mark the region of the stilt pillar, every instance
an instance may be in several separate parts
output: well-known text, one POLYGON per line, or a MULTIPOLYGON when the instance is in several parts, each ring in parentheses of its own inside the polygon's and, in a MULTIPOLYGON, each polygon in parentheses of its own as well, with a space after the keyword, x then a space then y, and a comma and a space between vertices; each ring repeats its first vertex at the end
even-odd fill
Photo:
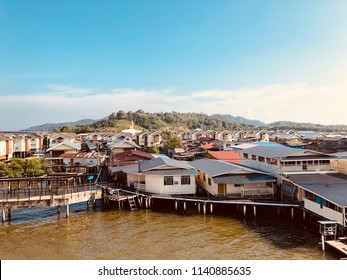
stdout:
POLYGON ((203 214, 206 215, 206 203, 204 203, 203 206, 203 214))
POLYGON ((256 216, 256 206, 254 204, 253 208, 253 212, 255 218, 256 216))
POLYGON ((12 215, 11 208, 8 208, 8 220, 11 221, 12 217, 12 215))
POLYGON ((58 205, 57 210, 57 214, 60 215, 61 211, 60 205, 58 205))
POLYGON ((183 208, 185 214, 186 212, 186 202, 184 200, 183 204, 183 208))
POLYGON ((213 204, 211 202, 210 207, 210 213, 213 214, 213 204))
POLYGON ((291 218, 294 219, 294 208, 291 208, 291 218))
POLYGON ((322 242, 322 250, 325 251, 325 237, 323 234, 321 237, 321 242, 322 240, 321 244, 322 242))
POLYGON ((281 212, 281 211, 280 207, 277 207, 277 215, 279 216, 281 212))
POLYGON ((69 214, 70 216, 69 211, 69 204, 67 204, 66 207, 66 218, 69 218, 69 214))
POLYGON ((246 205, 243 205, 243 215, 246 216, 247 210, 246 205))
POLYGON ((177 212, 178 208, 178 201, 176 199, 175 204, 175 209, 177 212))
POLYGON ((303 208, 303 219, 305 222, 306 218, 306 212, 303 208))
POLYGON ((2 222, 5 222, 6 220, 5 210, 3 207, 2 212, 2 222))
POLYGON ((197 203, 197 207, 199 215, 201 212, 201 207, 200 203, 197 203))

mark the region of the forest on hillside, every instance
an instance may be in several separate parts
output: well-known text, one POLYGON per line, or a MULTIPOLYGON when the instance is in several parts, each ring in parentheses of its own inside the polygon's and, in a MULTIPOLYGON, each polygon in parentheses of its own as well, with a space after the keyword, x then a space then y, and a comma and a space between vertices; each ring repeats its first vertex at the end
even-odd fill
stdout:
POLYGON ((162 130, 167 129, 174 130, 195 129, 199 128, 205 130, 231 130, 252 129, 254 126, 243 124, 220 117, 208 116, 207 114, 199 113, 180 113, 176 112, 154 113, 149 113, 142 110, 138 110, 135 112, 129 111, 127 112, 121 111, 111 113, 108 117, 96 122, 92 124, 82 124, 75 126, 72 130, 77 133, 82 133, 94 131, 105 131, 109 130, 118 131, 128 128, 132 120, 135 125, 135 129, 144 130, 162 130))

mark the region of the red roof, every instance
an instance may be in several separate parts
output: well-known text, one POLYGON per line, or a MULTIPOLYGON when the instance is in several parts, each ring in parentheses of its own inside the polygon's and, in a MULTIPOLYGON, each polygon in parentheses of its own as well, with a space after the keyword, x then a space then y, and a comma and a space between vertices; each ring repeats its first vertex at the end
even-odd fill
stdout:
POLYGON ((112 157, 112 159, 123 160, 128 160, 126 161, 145 159, 150 159, 154 158, 154 156, 148 153, 136 150, 128 150, 123 152, 115 154, 112 157))
POLYGON ((240 161, 240 155, 238 152, 232 151, 209 151, 209 154, 214 158, 218 160, 222 160, 227 162, 238 163, 239 165, 240 161))

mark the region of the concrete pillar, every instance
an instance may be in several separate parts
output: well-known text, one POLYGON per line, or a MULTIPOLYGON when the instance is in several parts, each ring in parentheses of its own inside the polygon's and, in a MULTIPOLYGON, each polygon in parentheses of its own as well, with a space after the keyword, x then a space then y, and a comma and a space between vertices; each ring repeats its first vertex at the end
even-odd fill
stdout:
POLYGON ((178 201, 176 199, 175 204, 175 209, 177 212, 178 206, 178 201))
POLYGON ((69 214, 70 216, 69 211, 69 204, 67 204, 66 207, 66 218, 69 218, 69 214))
POLYGON ((2 222, 5 222, 6 221, 5 210, 3 207, 2 212, 2 222))
POLYGON ((146 198, 145 201, 145 207, 147 210, 148 206, 148 198, 146 198))
POLYGON ((306 212, 303 208, 303 219, 305 222, 306 218, 306 212))
POLYGON ((256 216, 256 206, 254 204, 253 208, 253 212, 255 218, 256 216))
POLYGON ((184 214, 186 211, 186 202, 184 200, 183 205, 184 214))
POLYGON ((325 236, 323 235, 321 236, 322 246, 322 250, 325 251, 325 236))
POLYGON ((200 203, 197 203, 198 212, 200 215, 201 210, 201 206, 200 203))
POLYGON ((206 203, 204 203, 203 206, 203 214, 206 215, 206 203))
POLYGON ((243 205, 243 215, 246 216, 247 210, 246 205, 243 205))
POLYGON ((148 207, 151 208, 151 198, 149 196, 148 201, 148 207))
POLYGON ((213 214, 213 204, 211 202, 210 207, 210 213, 213 214))
POLYGON ((294 219, 294 208, 291 208, 291 218, 294 219))

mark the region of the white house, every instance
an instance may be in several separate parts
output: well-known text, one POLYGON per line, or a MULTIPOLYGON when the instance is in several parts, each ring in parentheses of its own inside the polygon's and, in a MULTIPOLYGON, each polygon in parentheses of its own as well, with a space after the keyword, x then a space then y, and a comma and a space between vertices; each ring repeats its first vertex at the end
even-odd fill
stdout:
POLYGON ((262 198, 267 197, 273 197, 276 178, 272 177, 270 174, 258 171, 233 163, 218 160, 208 159, 201 159, 191 162, 191 163, 199 172, 197 180, 197 184, 209 193, 213 195, 220 196, 252 197, 262 198))
POLYGON ((188 195, 196 193, 196 188, 195 177, 198 173, 188 162, 178 161, 168 158, 161 158, 161 157, 138 163, 139 164, 121 168, 122 171, 127 174, 127 185, 130 187, 135 187, 136 189, 150 193, 171 195, 174 194, 181 194, 188 195))

